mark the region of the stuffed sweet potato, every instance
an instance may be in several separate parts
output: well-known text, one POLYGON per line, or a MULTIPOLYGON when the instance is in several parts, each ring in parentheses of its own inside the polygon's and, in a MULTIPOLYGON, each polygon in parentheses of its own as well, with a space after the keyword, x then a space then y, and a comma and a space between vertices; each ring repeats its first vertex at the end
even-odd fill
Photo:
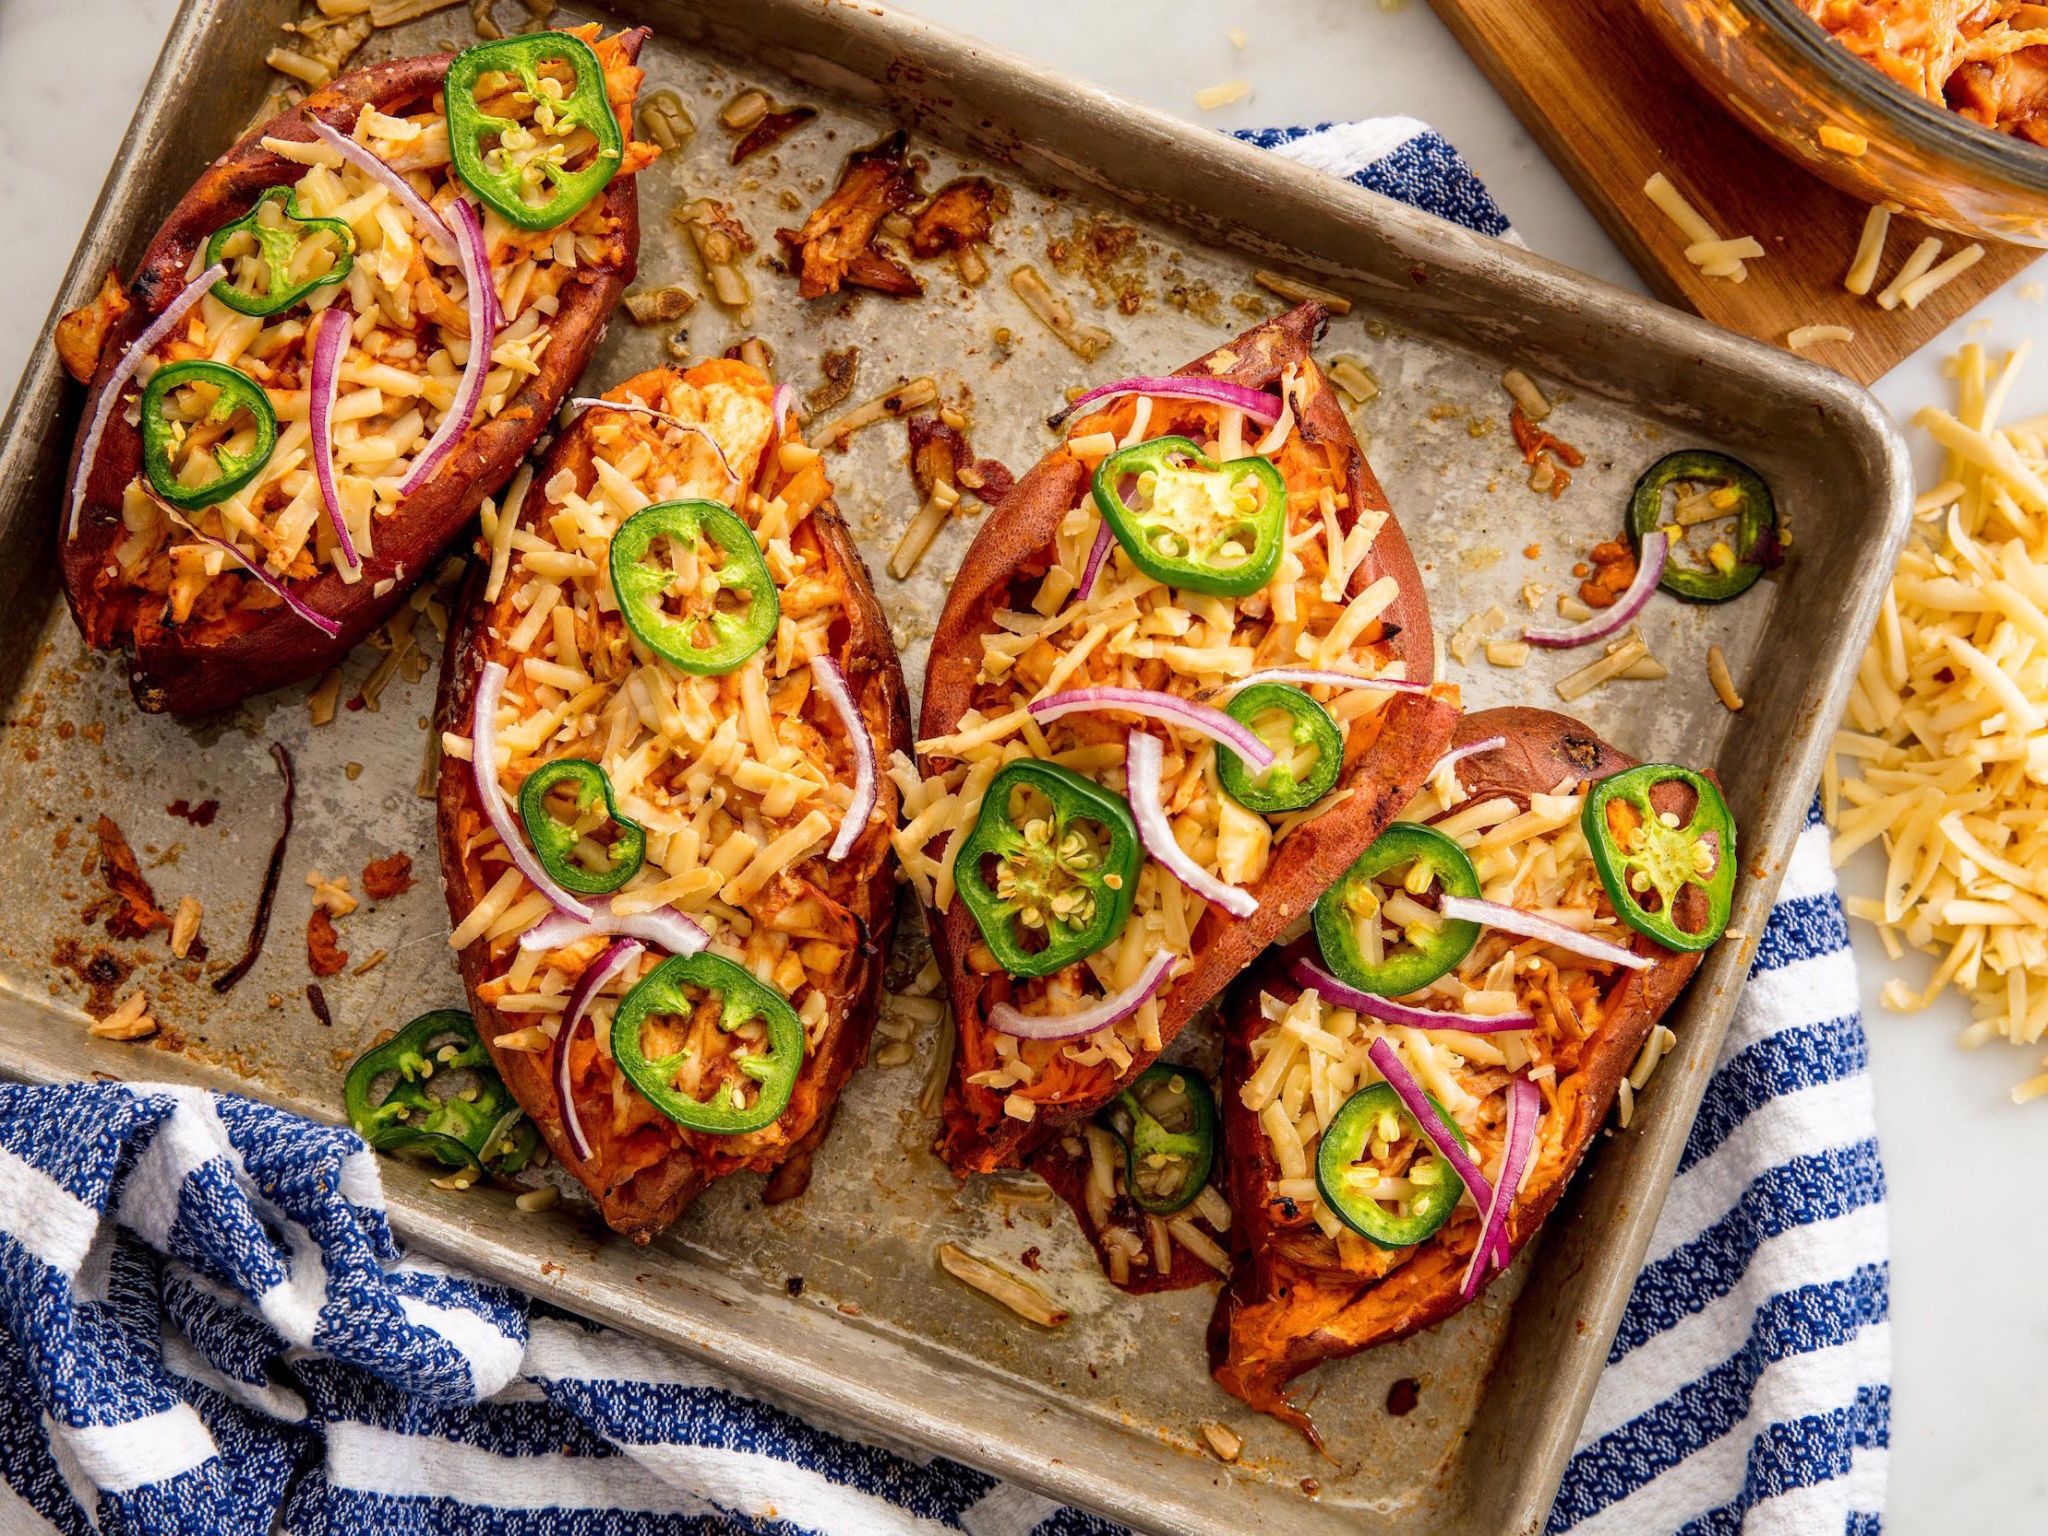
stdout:
POLYGON ((717 360, 631 378, 573 421, 492 533, 493 561, 475 571, 448 639, 438 707, 445 752, 438 787, 438 830, 455 947, 480 1033, 512 1093, 616 1229, 644 1242, 712 1180, 742 1169, 774 1172, 770 1200, 800 1192, 844 1081, 865 1055, 893 923, 896 790, 880 765, 908 745, 908 707, 890 635, 835 508, 821 458, 800 442, 763 375, 742 362, 717 360))
POLYGON ((94 301, 59 324, 59 352, 90 390, 61 514, 60 561, 69 606, 89 646, 129 651, 132 690, 142 709, 200 715, 324 670, 385 619, 512 473, 582 371, 634 269, 638 239, 634 175, 657 151, 631 138, 642 30, 600 39, 594 26, 385 63, 346 75, 247 135, 205 172, 153 238, 125 295, 111 276, 94 301), (492 337, 488 352, 471 346, 479 327, 492 337))
POLYGON ((1644 770, 1575 721, 1545 711, 1512 707, 1461 719, 1454 758, 1375 850, 1323 899, 1312 936, 1274 952, 1238 985, 1227 1008, 1222 1106, 1230 1148, 1233 1271, 1210 1325, 1211 1370, 1226 1391, 1315 1437, 1306 1414, 1286 1398, 1286 1383, 1307 1369, 1440 1322, 1466 1304, 1548 1215, 1616 1098, 1617 1086, 1725 921, 1735 856, 1733 827, 1710 780, 1666 765, 1644 770), (1482 922, 1445 916, 1447 897, 1479 900, 1482 922), (1644 785, 1661 827, 1644 838, 1635 790, 1644 785), (1435 1125, 1428 1135, 1409 1105, 1426 1092, 1435 1125), (1677 925, 1673 948, 1648 935, 1663 918, 1677 925), (1489 1198, 1510 1162, 1517 1173, 1497 1204, 1489 1198), (1618 917, 1610 870, 1635 912, 1618 917), (1485 1183, 1462 1176, 1449 1137, 1485 1183), (1610 828, 1597 850, 1587 807, 1610 828), (1490 1261, 1471 1264, 1484 1227, 1490 1261), (1679 872, 1669 911, 1658 893, 1679 872))
POLYGON ((916 780, 897 849, 924 899, 959 1029, 940 1152, 961 1173, 1015 1165, 1108 1102, 1259 952, 1293 922, 1411 798, 1450 735, 1453 691, 1433 684, 1429 617, 1417 569, 1331 388, 1309 354, 1326 317, 1311 304, 1256 327, 1166 379, 1134 380, 1084 396, 1065 439, 1000 501, 966 555, 931 643, 916 780))

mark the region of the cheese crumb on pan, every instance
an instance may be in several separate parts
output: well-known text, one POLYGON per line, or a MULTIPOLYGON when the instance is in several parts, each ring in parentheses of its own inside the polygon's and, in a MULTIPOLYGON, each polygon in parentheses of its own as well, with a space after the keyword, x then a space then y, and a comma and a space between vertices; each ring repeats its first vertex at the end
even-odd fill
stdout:
POLYGON ((1247 97, 1251 91, 1250 83, 1246 80, 1239 78, 1201 89, 1196 92, 1195 99, 1198 108, 1205 111, 1214 110, 1234 103, 1247 97))
MULTIPOLYGON (((1953 413, 1928 407, 1914 418, 1947 452, 1938 485, 1916 503, 1914 531, 1885 599, 1824 772, 1823 791, 1836 864, 1875 844, 1887 859, 1882 896, 1848 900, 1849 915, 1872 923, 1894 960, 1913 949, 1937 959, 1931 978, 1918 989, 1895 977, 1881 994, 1888 1009, 1917 1013, 1953 985, 1968 998, 1974 1018, 1961 1039, 1969 1047, 1995 1039, 2036 1047, 2048 1029, 2048 623, 2048 417, 2000 424, 2003 404, 2028 349, 2024 343, 1994 366, 1973 343, 1955 361, 1958 402, 1953 413)), ((2048 1071, 2015 1087, 2016 1101, 2048 1095, 2048 1071)))

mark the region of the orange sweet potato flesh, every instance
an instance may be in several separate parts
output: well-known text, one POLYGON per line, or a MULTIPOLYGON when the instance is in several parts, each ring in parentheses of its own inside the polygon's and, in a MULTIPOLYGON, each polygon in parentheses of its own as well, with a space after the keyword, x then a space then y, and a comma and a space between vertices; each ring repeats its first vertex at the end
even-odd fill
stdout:
MULTIPOLYGON (((1335 1246, 1313 1226, 1286 1228, 1273 1221, 1266 1192, 1280 1174, 1262 1130, 1238 1091, 1251 1072, 1250 1043, 1263 1026, 1258 1000, 1262 990, 1289 1002, 1300 992, 1287 973, 1292 951, 1275 951, 1238 986, 1227 1005, 1221 1110, 1230 1149, 1233 1270, 1208 1329, 1212 1375, 1226 1391, 1320 1442, 1306 1413, 1286 1396, 1289 1381, 1320 1363, 1344 1357, 1439 1323, 1466 1305, 1459 1286, 1481 1223, 1468 1202, 1434 1238, 1413 1248, 1372 1251, 1378 1273, 1363 1276, 1340 1267, 1335 1246)), ((1702 955, 1675 953, 1638 934, 1632 948, 1657 960, 1648 970, 1623 972, 1603 1000, 1599 1024, 1580 1045, 1576 1066, 1558 1079, 1556 1108, 1535 1151, 1537 1162, 1508 1218, 1509 1240, 1518 1252, 1550 1213, 1608 1113, 1616 1091, 1647 1037, 1695 971, 1702 955)), ((1505 736, 1507 746, 1460 761, 1455 771, 1475 800, 1507 795, 1526 809, 1530 793, 1547 793, 1563 781, 1605 778, 1634 762, 1569 716, 1516 706, 1468 715, 1457 726, 1454 746, 1505 736)))
MULTIPOLYGON (((1449 738, 1456 711, 1440 698, 1400 694, 1381 711, 1363 743, 1354 736, 1339 787, 1351 795, 1329 813, 1300 827, 1279 846, 1264 876, 1249 889, 1262 905, 1252 917, 1240 920, 1211 907, 1193 935, 1194 966, 1174 980, 1159 1012, 1163 1047, 1364 851, 1416 792, 1449 738)), ((1025 475, 989 516, 962 563, 932 640, 918 736, 929 739, 952 732, 974 699, 983 635, 993 627, 996 610, 1014 606, 1013 583, 1034 566, 1042 571, 1061 519, 1084 495, 1091 476, 1087 465, 1062 444, 1025 475)), ((1157 1055, 1140 1049, 1121 1078, 1108 1066, 1073 1071, 1074 1083, 1056 1099, 1041 1100, 1029 1124, 1004 1115, 1003 1094, 965 1080, 993 1062, 992 1032, 986 1022, 996 979, 974 975, 965 962, 978 930, 964 903, 956 899, 945 914, 927 913, 960 1033, 938 1151, 958 1173, 1024 1166, 1034 1149, 1092 1115, 1157 1055)), ((1264 389, 1290 368, 1313 369, 1311 350, 1328 320, 1320 306, 1306 304, 1248 331, 1178 371, 1264 389)), ((1422 582, 1399 526, 1391 516, 1352 579, 1352 593, 1385 575, 1397 581, 1400 595, 1386 615, 1407 679, 1433 680, 1432 635, 1422 582)), ((1387 511, 1387 501, 1331 388, 1316 388, 1297 431, 1307 448, 1325 455, 1349 502, 1339 519, 1348 530, 1361 507, 1387 511)))
MULTIPOLYGON (((85 424, 125 349, 182 290, 191 260, 215 230, 245 213, 266 188, 295 183, 305 168, 262 147, 264 137, 310 143, 315 115, 346 134, 364 107, 395 114, 421 109, 442 86, 452 54, 392 60, 343 75, 292 109, 253 129, 202 174, 154 236, 128 289, 128 310, 102 339, 61 506, 68 515, 72 485, 83 476, 87 488, 76 538, 59 538, 62 577, 69 607, 88 646, 128 649, 131 689, 140 709, 199 716, 225 710, 247 697, 315 676, 332 666, 389 617, 461 534, 483 499, 501 489, 581 374, 635 269, 638 245, 636 177, 622 173, 611 181, 598 205, 615 224, 614 260, 583 265, 564 289, 538 369, 490 420, 462 435, 435 475, 378 527, 375 552, 356 583, 345 583, 334 568, 294 584, 293 592, 342 625, 332 639, 279 604, 260 609, 233 607, 216 618, 173 625, 137 621, 133 598, 110 558, 122 536, 121 495, 141 466, 141 432, 118 410, 110 416, 92 464, 80 464, 85 424)), ((648 33, 641 28, 598 43, 601 56, 614 46, 633 59, 648 33)))
MULTIPOLYGON (((882 809, 843 860, 831 862, 818 853, 790 869, 806 895, 844 917, 850 955, 826 990, 829 1023, 807 1055, 772 1146, 750 1137, 751 1154, 735 1155, 733 1138, 688 1131, 665 1120, 614 1135, 608 1097, 579 1091, 580 1119, 591 1141, 591 1158, 578 1158, 565 1133, 549 1053, 499 1049, 493 1039, 529 1021, 501 1014, 478 996, 492 955, 482 938, 463 948, 459 965, 477 1025, 507 1086, 538 1127, 555 1158, 587 1187, 612 1228, 644 1244, 668 1224, 712 1181, 741 1170, 772 1173, 766 1196, 771 1203, 801 1192, 812 1156, 828 1131, 839 1093, 867 1052, 895 920, 895 878, 889 831, 895 821, 893 788, 884 776, 882 809)), ((899 661, 864 565, 829 494, 801 525, 848 594, 830 653, 840 662, 860 711, 880 740, 881 754, 909 749, 909 708, 899 661)), ((451 923, 460 924, 494 879, 465 852, 484 816, 469 763, 443 758, 436 792, 439 845, 451 923)), ((492 655, 491 610, 482 597, 486 571, 474 566, 448 635, 437 705, 436 727, 468 735, 477 680, 492 655)), ((585 495, 596 483, 588 415, 569 427, 549 450, 519 516, 529 526, 546 514, 545 485, 567 470, 585 495)), ((675 370, 659 368, 626 380, 604 398, 659 403, 675 370)), ((744 363, 715 359, 688 371, 687 382, 746 376, 767 396, 768 382, 744 363)), ((781 477, 772 446, 762 474, 781 477)))

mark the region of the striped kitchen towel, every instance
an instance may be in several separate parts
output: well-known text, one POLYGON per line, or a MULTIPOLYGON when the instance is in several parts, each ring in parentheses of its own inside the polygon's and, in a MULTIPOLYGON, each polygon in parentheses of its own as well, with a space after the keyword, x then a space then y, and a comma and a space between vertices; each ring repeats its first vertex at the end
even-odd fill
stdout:
MULTIPOLYGON (((856 1442, 760 1403, 718 1372, 401 1253, 386 1222, 377 1162, 353 1135, 232 1096, 162 1086, 100 1083, 0 1090, 0 1530, 157 1536, 586 1535, 692 1530, 870 1536, 964 1530, 971 1536, 1110 1536, 1118 1527, 943 1459, 914 1459, 856 1442)), ((1551 1523, 1559 1531, 1875 1531, 1882 1502, 1888 1380, 1884 1211, 1854 980, 1821 829, 1803 837, 1551 1523)), ((1443 140, 1404 120, 1246 136, 1358 183, 1511 239, 1497 207, 1443 140)))

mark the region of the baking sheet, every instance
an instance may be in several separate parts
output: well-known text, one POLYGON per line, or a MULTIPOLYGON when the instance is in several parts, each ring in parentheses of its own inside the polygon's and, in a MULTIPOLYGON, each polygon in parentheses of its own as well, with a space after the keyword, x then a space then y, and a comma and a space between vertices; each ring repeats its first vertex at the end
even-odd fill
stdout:
MULTIPOLYGON (((862 359, 846 407, 921 375, 970 415, 973 446, 1021 471, 1051 443, 1041 418, 1069 386, 1174 366, 1282 304, 1252 284, 1253 269, 1282 263, 1354 296, 1323 349, 1364 359, 1383 389, 1355 420, 1425 573, 1439 636, 1534 579, 1556 591, 1591 542, 1610 533, 1641 465, 1677 445, 1721 446, 1755 465, 1776 487, 1798 540, 1791 571, 1723 609, 1656 602, 1642 628, 1672 679, 1604 688, 1574 708, 1632 754, 1717 764, 1743 826, 1745 870, 1734 926, 1758 932, 1909 512, 1903 447, 1866 396, 1835 377, 1340 184, 873 6, 801 0, 622 5, 617 19, 649 21, 648 88, 680 91, 699 132, 642 178, 641 286, 706 286, 668 209, 698 194, 729 200, 765 255, 835 181, 844 154, 903 124, 934 188, 962 169, 985 169, 1012 191, 984 288, 967 290, 940 264, 918 264, 926 302, 863 295, 799 304, 792 279, 755 263, 749 327, 702 299, 682 326, 693 355, 762 336, 786 380, 810 389, 822 351, 857 345, 862 359), (1589 456, 1562 498, 1534 494, 1508 434, 1503 366, 1528 368, 1560 401, 1548 426, 1589 456), (748 84, 824 109, 820 119, 736 171, 718 109, 748 84), (1116 343, 1086 364, 1041 327, 1003 280, 1026 261, 1116 343), (1732 717, 1712 698, 1702 657, 1718 641, 1750 703, 1732 717)), ((422 1247, 724 1365, 778 1400, 964 1459, 1154 1531, 1540 1529, 1754 941, 1722 944, 1670 1020, 1681 1046, 1512 1275, 1444 1327, 1305 1377, 1330 1460, 1211 1386, 1201 1344, 1212 1292, 1129 1299, 1107 1287, 1067 1214, 1026 1179, 956 1182, 927 1151, 934 1125, 916 1107, 932 1040, 905 1066, 857 1073, 804 1199, 767 1209, 753 1177, 718 1185, 648 1251, 602 1235, 575 1206, 528 1216, 488 1189, 450 1196, 397 1164, 387 1171, 397 1226, 422 1247), (940 1275, 931 1255, 945 1239, 1015 1266, 1028 1249, 1072 1318, 1048 1334, 940 1275), (1198 1425, 1214 1417, 1246 1437, 1234 1467, 1205 1453, 1198 1425), (1388 1411, 1398 1381, 1420 1384, 1412 1413, 1388 1411)), ((434 864, 430 803, 419 796, 433 669, 315 730, 299 688, 198 727, 133 712, 118 659, 85 655, 53 590, 51 531, 79 400, 46 354, 23 381, 0 451, 0 596, 20 618, 0 645, 10 724, 0 775, 17 813, 0 861, 13 912, 0 943, 0 1049, 10 1070, 37 1081, 104 1073, 213 1083, 337 1118, 341 1067, 379 1031, 460 996, 434 864), (103 810, 124 828, 166 908, 189 892, 204 901, 205 964, 170 963, 162 938, 123 945, 82 921, 102 893, 91 826, 103 810), (316 1023, 304 996, 308 874, 349 875, 394 849, 412 853, 421 883, 340 923, 352 968, 381 947, 380 965, 324 983, 335 1023, 316 1023), (205 983, 239 949, 276 824, 275 740, 299 760, 300 810, 264 962, 224 1001, 205 983), (113 1045, 85 1036, 81 1008, 123 991, 132 970, 179 1049, 113 1045), (220 803, 210 826, 171 812, 174 801, 220 803)), ((85 296, 109 260, 130 266, 172 197, 239 127, 269 86, 259 63, 291 6, 187 0, 58 306, 85 296)), ((840 503, 895 623, 914 697, 944 581, 977 523, 954 523, 907 584, 884 570, 897 533, 917 508, 900 424, 870 428, 831 461, 840 503)), ((1586 658, 1540 656, 1519 672, 1449 665, 1469 704, 1557 703, 1549 685, 1586 658)), ((585 382, 598 388, 661 358, 666 339, 618 317, 585 382)), ((374 40, 369 57, 469 42, 459 8, 374 40)), ((346 669, 344 701, 382 657, 367 648, 346 669)))

